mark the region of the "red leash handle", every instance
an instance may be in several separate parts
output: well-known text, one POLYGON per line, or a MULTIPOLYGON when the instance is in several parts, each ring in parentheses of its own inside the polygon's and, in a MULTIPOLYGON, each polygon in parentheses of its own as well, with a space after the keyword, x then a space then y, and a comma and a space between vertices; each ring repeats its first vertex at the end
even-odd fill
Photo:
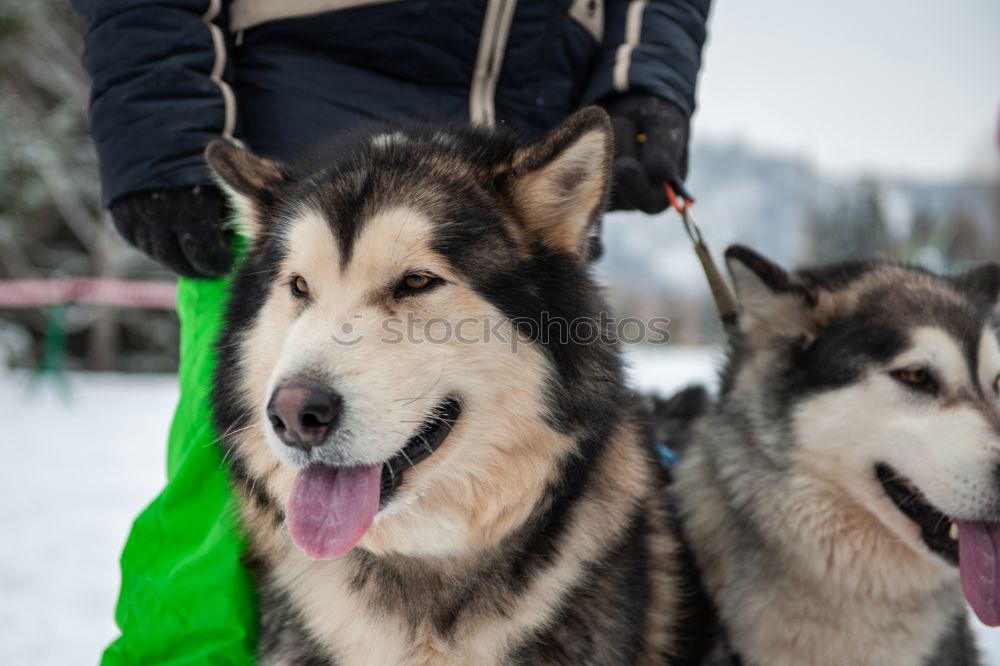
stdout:
POLYGON ((683 216, 687 213, 689 207, 694 203, 694 199, 687 197, 678 197, 670 183, 665 181, 663 184, 664 189, 670 205, 672 207, 683 216))
POLYGON ((696 247, 700 245, 704 245, 703 237, 692 212, 691 208, 694 203, 694 199, 689 196, 678 196, 675 191, 673 186, 668 182, 664 181, 663 186, 670 205, 680 214, 686 231, 689 237, 696 247))

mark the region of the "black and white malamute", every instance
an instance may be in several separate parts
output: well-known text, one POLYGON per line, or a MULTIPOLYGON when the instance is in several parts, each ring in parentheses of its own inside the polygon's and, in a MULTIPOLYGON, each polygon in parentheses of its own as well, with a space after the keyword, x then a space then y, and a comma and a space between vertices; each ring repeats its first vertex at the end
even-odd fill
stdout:
POLYGON ((618 353, 607 336, 546 335, 553 322, 597 322, 603 306, 585 263, 588 244, 605 199, 612 145, 610 123, 602 110, 584 109, 540 140, 524 146, 502 130, 413 128, 374 133, 325 166, 298 171, 222 141, 210 144, 206 157, 235 205, 237 223, 250 244, 234 284, 221 342, 214 398, 259 582, 261 622, 260 661, 266 664, 662 664, 681 650, 677 552, 653 460, 631 422, 618 353))
POLYGON ((726 255, 742 309, 743 331, 725 369, 719 399, 694 425, 673 489, 682 514, 682 528, 724 629, 717 663, 762 666, 970 666, 978 662, 962 595, 986 624, 1000 625, 1000 346, 996 327, 1000 266, 988 265, 952 279, 882 261, 848 263, 789 273, 746 248, 734 247, 726 255))

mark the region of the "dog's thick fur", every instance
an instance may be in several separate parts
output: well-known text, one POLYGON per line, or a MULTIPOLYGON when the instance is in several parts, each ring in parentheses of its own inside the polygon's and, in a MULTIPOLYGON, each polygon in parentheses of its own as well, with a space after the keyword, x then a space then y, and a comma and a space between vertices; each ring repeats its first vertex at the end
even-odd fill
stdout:
POLYGON ((591 107, 528 146, 503 131, 415 126, 371 135, 322 168, 299 171, 220 141, 209 146, 206 157, 235 204, 237 224, 250 243, 234 283, 221 341, 214 393, 215 411, 251 544, 250 557, 259 582, 261 625, 259 657, 262 664, 661 664, 680 649, 676 546, 652 457, 631 423, 618 353, 607 339, 585 344, 540 335, 546 319, 595 319, 603 306, 586 265, 586 248, 606 196, 612 147, 610 124, 603 111, 591 107), (343 395, 343 421, 315 455, 342 464, 378 464, 397 455, 444 397, 456 396, 462 412, 440 449, 410 469, 357 546, 340 560, 310 561, 290 540, 284 514, 297 469, 310 459, 278 441, 265 418, 265 406, 274 388, 298 376, 343 395), (388 345, 383 327, 388 318, 411 316, 418 322, 507 321, 510 340, 419 342, 397 338, 388 345), (392 287, 413 272, 433 273, 436 288, 399 298, 392 287), (297 275, 308 281, 308 297, 289 293, 297 275), (333 336, 357 339, 340 345, 333 336))
POLYGON ((848 263, 790 274, 746 248, 734 247, 726 255, 741 304, 742 332, 724 369, 719 398, 697 422, 673 486, 685 539, 689 543, 723 628, 715 663, 750 666, 933 665, 964 666, 978 663, 958 576, 956 543, 948 544, 948 521, 927 527, 929 536, 891 500, 876 471, 880 466, 907 480, 913 494, 904 501, 927 505, 953 520, 1000 521, 1000 394, 1000 352, 994 319, 1000 282, 1000 266, 988 265, 953 279, 882 261, 848 263))

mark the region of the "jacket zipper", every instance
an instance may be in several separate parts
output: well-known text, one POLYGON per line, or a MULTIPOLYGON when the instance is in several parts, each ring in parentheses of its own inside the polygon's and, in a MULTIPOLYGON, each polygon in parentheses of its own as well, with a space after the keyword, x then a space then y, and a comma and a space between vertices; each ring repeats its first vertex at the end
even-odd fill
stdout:
POLYGON ((517 0, 488 0, 477 55, 470 92, 470 118, 473 123, 492 127, 495 123, 495 93, 517 0))

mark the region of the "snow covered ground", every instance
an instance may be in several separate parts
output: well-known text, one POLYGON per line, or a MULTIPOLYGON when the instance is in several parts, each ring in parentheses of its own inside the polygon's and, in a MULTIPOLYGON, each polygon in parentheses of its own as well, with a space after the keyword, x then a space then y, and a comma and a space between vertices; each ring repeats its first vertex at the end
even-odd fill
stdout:
MULTIPOLYGON (((95 663, 103 647, 114 637, 113 612, 118 582, 117 559, 133 516, 157 493, 163 481, 164 441, 177 393, 173 376, 71 375, 65 399, 50 382, 30 392, 23 376, 0 376, 0 455, 0 533, 6 535, 0 547, 0 663, 13 665, 60 666, 95 663)), ((699 349, 664 348, 631 353, 631 377, 637 386, 667 393, 691 382, 714 382, 714 353, 699 349)), ((987 650, 986 664, 1000 666, 1000 631, 979 627, 980 643, 987 650)))
POLYGON ((104 645, 116 635, 113 616, 118 584, 117 558, 132 520, 164 483, 165 437, 177 393, 173 376, 123 375, 72 375, 64 401, 50 382, 29 393, 23 377, 0 376, 0 454, 0 533, 5 534, 0 550, 0 664, 53 666, 95 664, 104 645))

